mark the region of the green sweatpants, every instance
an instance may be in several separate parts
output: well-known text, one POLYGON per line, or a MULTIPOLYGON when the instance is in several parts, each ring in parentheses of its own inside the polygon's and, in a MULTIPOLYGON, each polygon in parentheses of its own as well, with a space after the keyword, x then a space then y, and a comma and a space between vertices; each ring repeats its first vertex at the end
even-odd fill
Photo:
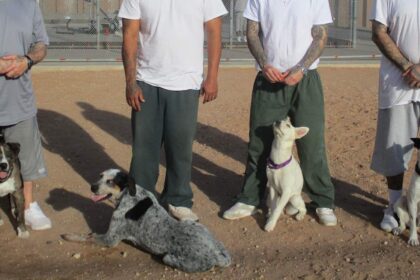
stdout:
POLYGON ((303 78, 300 83, 292 87, 281 83, 272 84, 264 78, 261 72, 257 75, 254 85, 251 106, 250 126, 247 164, 242 192, 238 195, 238 201, 251 205, 258 206, 264 197, 267 183, 266 172, 266 163, 270 153, 273 137, 272 125, 274 121, 285 119, 288 115, 295 127, 304 126, 309 127, 309 134, 296 141, 297 148, 304 179, 304 190, 309 196, 312 201, 311 206, 334 208, 334 189, 328 167, 325 148, 324 135, 324 100, 321 80, 316 70, 310 70, 303 78))
POLYGON ((143 82, 138 82, 146 101, 141 104, 141 111, 132 111, 132 132, 133 138, 132 157, 130 169, 130 174, 134 179, 136 183, 146 189, 155 193, 155 187, 159 173, 160 150, 163 144, 166 158, 166 172, 164 188, 160 198, 162 205, 170 204, 176 206, 192 207, 192 192, 190 184, 191 176, 192 146, 196 131, 199 94, 199 90, 172 91, 150 85, 143 82))

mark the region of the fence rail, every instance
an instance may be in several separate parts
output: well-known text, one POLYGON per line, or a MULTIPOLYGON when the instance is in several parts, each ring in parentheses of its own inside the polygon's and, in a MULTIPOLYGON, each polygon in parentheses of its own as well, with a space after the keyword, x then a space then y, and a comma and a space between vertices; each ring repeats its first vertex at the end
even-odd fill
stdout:
MULTIPOLYGON (((119 50, 122 44, 121 23, 118 17, 118 10, 123 0, 38 0, 44 16, 46 26, 50 39, 50 49, 57 50, 53 53, 59 55, 54 59, 61 60, 71 59, 82 60, 88 59, 87 54, 91 55, 90 59, 100 60, 119 60, 119 54, 111 50, 119 50), (102 50, 92 56, 91 50, 102 50)), ((363 40, 368 36, 366 31, 370 29, 370 24, 368 17, 372 0, 329 0, 334 19, 334 23, 329 28, 328 48, 350 48, 355 47, 358 40, 363 40)), ((222 33, 223 48, 232 50, 246 48, 245 39, 241 36, 239 17, 242 13, 236 10, 238 2, 247 0, 222 0, 230 13, 223 18, 222 33)))

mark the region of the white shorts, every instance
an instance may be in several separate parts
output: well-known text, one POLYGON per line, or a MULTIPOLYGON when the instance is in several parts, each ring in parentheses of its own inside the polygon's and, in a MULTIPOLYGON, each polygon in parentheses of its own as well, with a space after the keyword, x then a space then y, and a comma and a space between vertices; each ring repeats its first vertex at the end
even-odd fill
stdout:
POLYGON ((420 103, 416 102, 405 105, 398 105, 390 108, 378 110, 377 130, 374 150, 372 158, 371 169, 385 176, 394 176, 402 173, 406 171, 410 162, 413 149, 413 143, 410 138, 416 138, 419 130, 420 110, 420 103))
POLYGON ((37 116, 10 126, 1 127, 4 131, 5 142, 19 143, 20 145, 19 159, 21 163, 21 170, 23 181, 32 181, 47 176, 47 171, 45 165, 42 149, 40 134, 36 117, 37 116))

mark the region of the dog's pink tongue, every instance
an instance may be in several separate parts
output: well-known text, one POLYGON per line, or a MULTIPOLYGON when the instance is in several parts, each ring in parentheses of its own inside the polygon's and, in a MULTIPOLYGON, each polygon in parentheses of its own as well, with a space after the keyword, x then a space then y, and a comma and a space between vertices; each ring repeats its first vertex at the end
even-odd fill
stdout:
POLYGON ((106 198, 105 197, 108 195, 92 195, 91 198, 94 202, 97 202, 102 200, 106 198))
POLYGON ((0 179, 4 179, 7 178, 8 173, 3 171, 0 171, 0 179))

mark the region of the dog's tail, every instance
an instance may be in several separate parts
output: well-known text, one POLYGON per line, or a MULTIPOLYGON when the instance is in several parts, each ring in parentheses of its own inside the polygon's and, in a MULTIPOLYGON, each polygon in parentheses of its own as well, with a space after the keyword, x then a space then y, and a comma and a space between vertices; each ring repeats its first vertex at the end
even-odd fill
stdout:
POLYGON ((229 253, 225 248, 220 242, 217 242, 217 247, 219 248, 219 252, 217 253, 217 257, 218 261, 217 265, 221 267, 227 267, 231 265, 231 258, 229 253))
POLYGON ((89 242, 93 242, 93 235, 92 233, 86 234, 68 233, 67 234, 63 234, 62 233, 61 238, 66 241, 80 243, 89 242))

